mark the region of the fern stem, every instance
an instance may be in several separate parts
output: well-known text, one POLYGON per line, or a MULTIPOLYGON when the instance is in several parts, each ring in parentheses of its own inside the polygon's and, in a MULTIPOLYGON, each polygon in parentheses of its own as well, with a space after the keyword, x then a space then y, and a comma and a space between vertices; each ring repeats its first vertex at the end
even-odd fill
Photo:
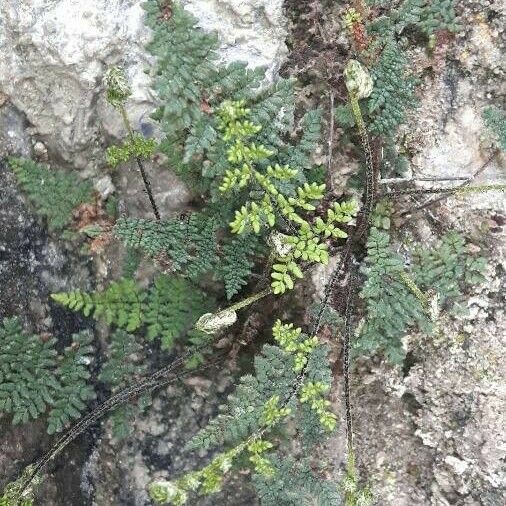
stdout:
POLYGON ((350 386, 350 378, 351 374, 350 365, 350 353, 352 329, 352 323, 354 299, 356 284, 356 278, 355 273, 352 273, 350 277, 348 291, 346 301, 344 328, 343 370, 344 380, 344 392, 347 430, 347 443, 349 455, 353 453, 353 423, 351 399, 350 386))
POLYGON ((236 311, 243 308, 248 306, 259 300, 272 293, 272 289, 270 286, 261 291, 250 296, 235 303, 223 310, 224 311, 236 311))
POLYGON ((401 280, 409 290, 413 293, 420 303, 425 313, 430 314, 430 304, 427 295, 420 289, 412 278, 405 272, 401 271, 399 275, 401 280))
POLYGON ((366 168, 366 181, 364 194, 363 198, 364 206, 360 213, 361 222, 357 224, 357 233, 362 233, 366 231, 368 226, 369 217, 373 210, 375 198, 378 175, 374 163, 367 130, 360 107, 358 97, 356 93, 349 93, 350 104, 360 137, 362 148, 364 152, 366 168))
MULTIPOLYGON (((354 453, 353 448, 348 448, 348 452, 346 468, 346 473, 348 481, 356 486, 357 480, 357 475, 355 463, 355 457, 354 453)), ((355 506, 356 501, 355 494, 355 489, 350 490, 345 490, 345 506, 355 506)))
POLYGON ((386 194, 390 196, 407 195, 434 194, 458 194, 479 193, 483 193, 491 191, 497 191, 502 192, 506 191, 506 183, 494 183, 492 184, 488 184, 469 186, 462 186, 451 188, 442 188, 420 189, 409 189, 389 192, 386 194))
POLYGON ((349 93, 350 104, 360 136, 366 162, 366 180, 362 198, 364 205, 359 214, 360 220, 357 220, 357 228, 354 234, 349 236, 347 240, 339 263, 332 275, 325 289, 323 300, 310 335, 316 335, 321 325, 323 314, 327 306, 335 284, 341 274, 346 268, 350 261, 354 244, 367 232, 369 224, 369 220, 374 207, 377 182, 379 178, 379 173, 375 168, 367 130, 360 108, 359 102, 356 93, 349 93))
MULTIPOLYGON (((45 454, 34 464, 24 477, 24 481, 19 490, 19 497, 22 497, 23 494, 37 477, 39 473, 46 465, 60 454, 65 448, 91 425, 97 421, 108 412, 130 400, 134 396, 153 390, 176 381, 189 374, 194 374, 197 370, 187 370, 178 375, 170 375, 175 369, 184 364, 185 360, 205 345, 202 345, 185 353, 166 366, 146 378, 124 388, 110 397, 95 409, 67 430, 45 454)), ((217 361, 212 361, 199 369, 200 371, 211 367, 217 361)))
MULTIPOLYGON (((158 208, 155 201, 154 196, 151 189, 151 183, 145 169, 142 161, 139 156, 136 156, 135 159, 145 187, 145 190, 148 196, 153 212, 155 216, 156 220, 160 221, 160 216, 158 208)), ((123 120, 124 125, 128 133, 129 138, 133 143, 134 137, 134 132, 127 114, 125 107, 123 105, 119 105, 119 110, 123 120)))
MULTIPOLYGON (((472 176, 459 186, 462 187, 469 186, 477 177, 485 171, 485 170, 499 154, 499 150, 495 150, 481 166, 474 172, 472 176)), ((398 217, 402 217, 424 209, 437 203, 441 201, 448 196, 443 194, 443 195, 423 203, 417 206, 413 209, 409 209, 397 215, 398 217)))

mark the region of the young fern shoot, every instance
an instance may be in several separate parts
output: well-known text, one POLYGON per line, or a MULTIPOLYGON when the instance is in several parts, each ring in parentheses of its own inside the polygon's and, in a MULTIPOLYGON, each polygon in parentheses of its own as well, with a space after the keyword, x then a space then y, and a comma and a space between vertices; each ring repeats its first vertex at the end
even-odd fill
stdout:
POLYGON ((230 145, 227 152, 228 160, 238 167, 226 171, 219 189, 224 194, 249 190, 257 198, 248 200, 240 209, 235 211, 235 217, 230 226, 233 233, 240 234, 251 230, 258 235, 263 227, 271 231, 271 237, 276 255, 272 270, 272 289, 274 294, 281 294, 294 287, 294 279, 303 278, 301 263, 306 262, 327 264, 329 259, 328 247, 324 240, 330 238, 346 238, 348 234, 337 225, 350 223, 358 210, 358 204, 352 200, 341 203, 335 203, 327 212, 326 220, 318 216, 312 223, 304 215, 315 211, 315 202, 323 198, 326 184, 306 183, 299 187, 296 182, 298 171, 287 166, 271 165, 267 162, 272 153, 262 145, 256 144, 251 138, 261 131, 261 126, 253 123, 247 119, 250 111, 245 105, 245 101, 224 101, 218 113, 220 119, 219 126, 230 145))
POLYGON ((124 163, 133 158, 136 162, 140 172, 155 218, 160 221, 160 214, 152 192, 150 180, 147 174, 142 160, 151 158, 156 148, 156 143, 154 139, 147 139, 142 135, 134 132, 125 107, 125 103, 131 94, 131 90, 127 81, 123 70, 118 67, 113 67, 106 73, 105 80, 107 101, 116 109, 120 112, 124 126, 127 132, 128 138, 121 146, 112 146, 107 149, 107 161, 111 167, 116 168, 120 163, 124 163))

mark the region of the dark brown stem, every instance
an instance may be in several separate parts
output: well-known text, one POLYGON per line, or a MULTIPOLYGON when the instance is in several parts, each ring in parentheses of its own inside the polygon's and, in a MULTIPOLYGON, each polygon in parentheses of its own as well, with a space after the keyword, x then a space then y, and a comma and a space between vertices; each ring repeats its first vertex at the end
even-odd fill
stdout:
POLYGON ((416 189, 412 189, 389 192, 385 195, 390 196, 413 195, 438 194, 456 194, 479 193, 483 193, 489 191, 504 191, 505 184, 501 183, 493 183, 491 184, 468 186, 461 185, 457 187, 449 188, 416 189))
MULTIPOLYGON (((480 175, 497 156, 500 151, 496 150, 476 171, 473 175, 460 185, 462 187, 469 185, 480 175)), ((428 201, 414 208, 405 211, 397 215, 398 217, 402 217, 424 209, 433 205, 443 200, 449 196, 447 195, 442 195, 442 196, 428 201)))
POLYGON ((142 162, 140 158, 136 156, 136 160, 145 188, 147 194, 154 214, 157 221, 161 220, 160 219, 160 215, 153 195, 150 182, 145 170, 142 162))
MULTIPOLYGON (((138 157, 136 157, 136 162, 140 172, 152 209, 155 216, 156 220, 160 221, 160 216, 159 211, 154 198, 151 188, 151 184, 144 167, 142 160, 138 157)), ((125 108, 122 104, 119 109, 123 120, 124 125, 127 130, 130 140, 133 141, 134 139, 134 133, 125 108)))
MULTIPOLYGON (((152 391, 162 386, 176 381, 189 374, 197 372, 194 370, 188 370, 178 374, 173 374, 176 369, 184 364, 185 360, 193 353, 204 346, 202 346, 186 353, 176 359, 170 364, 154 373, 150 376, 133 384, 126 387, 110 397, 99 406, 87 415, 79 420, 74 426, 70 427, 42 457, 35 463, 20 491, 20 495, 27 489, 38 474, 46 465, 60 454, 63 450, 66 447, 89 427, 94 423, 99 420, 102 416, 116 407, 125 403, 134 397, 146 392, 152 391)), ((217 362, 213 361, 200 368, 203 370, 208 368, 217 362)), ((223 355, 222 351, 218 356, 223 355)))
POLYGON ((332 159, 334 140, 335 115, 334 112, 334 102, 335 100, 333 91, 330 96, 330 116, 329 131, 328 150, 327 173, 327 177, 331 178, 330 177, 332 165, 332 159))
POLYGON ((346 300, 344 328, 343 359, 344 392, 347 430, 347 442, 348 450, 351 454, 353 451, 353 434, 352 411, 350 385, 350 378, 351 374, 350 363, 350 353, 352 330, 352 326, 353 308, 356 284, 356 278, 355 273, 351 272, 346 300))

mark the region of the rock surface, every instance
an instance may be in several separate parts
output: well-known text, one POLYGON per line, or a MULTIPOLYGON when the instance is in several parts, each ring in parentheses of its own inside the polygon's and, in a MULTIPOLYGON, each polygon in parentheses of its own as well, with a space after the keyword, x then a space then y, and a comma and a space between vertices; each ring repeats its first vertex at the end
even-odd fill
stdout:
MULTIPOLYGON (((434 505, 495 506, 506 502, 504 411, 506 407, 503 379, 506 375, 504 301, 501 293, 505 267, 504 242, 504 197, 500 194, 449 200, 428 216, 437 227, 460 229, 494 258, 487 280, 469 299, 469 315, 460 321, 445 320, 443 333, 435 340, 412 335, 407 343, 413 353, 401 369, 378 361, 358 363, 354 378, 356 437, 361 475, 369 481, 380 505, 411 506, 434 505)), ((103 100, 102 77, 109 64, 125 63, 135 91, 128 109, 139 129, 156 103, 142 69, 150 62, 142 47, 150 37, 142 22, 140 0, 30 0, 2 0, 0 7, 0 158, 12 153, 45 157, 94 175, 102 163, 105 140, 123 135, 119 119, 103 100)), ((55 466, 41 493, 46 505, 144 506, 147 502, 145 486, 153 478, 170 476, 201 463, 208 455, 190 456, 182 450, 183 443, 212 415, 231 382, 224 371, 212 385, 207 377, 168 387, 158 396, 150 413, 138 419, 131 438, 120 444, 112 441, 107 423, 82 437, 55 466)), ((414 175, 465 176, 477 170, 492 154, 490 137, 481 120, 482 107, 501 99, 504 75, 504 18, 499 1, 468 1, 463 9, 464 30, 449 61, 420 91, 421 104, 404 130, 407 151, 413 155, 414 175)), ((84 259, 69 258, 61 245, 52 240, 30 215, 4 166, 0 166, 0 315, 25 314, 34 329, 54 328, 64 337, 82 324, 64 317, 45 304, 48 292, 91 284, 90 267, 84 259)), ((281 0, 183 0, 185 7, 198 17, 203 27, 220 31, 223 58, 269 66, 271 75, 278 69, 286 52, 286 25, 281 0)), ((41 423, 19 429, 1 428, 0 475, 4 480, 14 477, 23 464, 34 459, 49 443, 41 423)), ((127 170, 114 183, 103 174, 96 177, 95 186, 104 197, 116 188, 132 215, 150 215, 137 175, 127 170)), ((156 166, 148 169, 155 172, 153 186, 165 212, 175 212, 184 207, 190 197, 183 186, 156 166)), ((255 505, 249 488, 231 487, 220 495, 198 504, 255 505)), ((345 439, 343 426, 330 448, 338 477, 342 476, 345 439)), ((505 178, 504 157, 497 154, 480 177, 479 182, 505 178)), ((424 240, 432 240, 436 229, 419 220, 413 234, 424 240)), ((118 269, 112 254, 95 270, 105 278, 118 269)), ((341 385, 337 380, 335 410, 342 414, 341 385)), ((317 293, 321 293, 325 272, 313 275, 317 293)), ((419 62, 427 56, 418 53, 413 60, 419 62)), ((347 158, 338 161, 345 167, 347 158)))
MULTIPOLYGON (((49 302, 49 294, 76 286, 90 286, 90 268, 89 263, 71 253, 63 244, 48 237, 46 231, 25 206, 23 199, 15 183, 15 178, 0 159, 0 318, 19 316, 28 332, 48 332, 57 338, 60 346, 69 346, 71 334, 87 327, 78 315, 64 311, 49 302)), ((34 461, 53 444, 53 438, 46 433, 46 425, 43 419, 20 426, 11 427, 8 416, 0 420, 0 489, 9 481, 16 478, 26 464, 34 461)), ((94 438, 93 433, 89 433, 86 438, 68 448, 62 457, 68 464, 50 469, 52 478, 44 482, 40 492, 45 504, 60 504, 53 499, 62 496, 80 505, 80 471, 94 438)))
MULTIPOLYGON (((103 99, 102 78, 107 68, 114 64, 125 65, 134 91, 127 109, 135 127, 141 130, 156 102, 144 70, 150 60, 143 48, 151 36, 144 24, 141 0, 62 0, 58 2, 7 0, 0 3, 0 159, 16 154, 80 170, 83 176, 93 177, 95 188, 103 200, 115 192, 120 198, 119 210, 139 217, 152 215, 139 176, 133 168, 111 177, 100 172, 105 147, 111 140, 125 135, 118 116, 103 99)), ((176 385, 161 393, 149 414, 139 419, 132 437, 121 443, 111 440, 108 423, 94 428, 81 437, 48 469, 49 475, 39 489, 39 502, 52 506, 111 505, 139 506, 149 504, 145 487, 154 476, 165 476, 195 467, 205 461, 206 455, 193 455, 183 451, 184 444, 214 412, 231 380, 223 370, 219 384, 210 389, 211 380, 201 378, 206 388, 195 386, 196 377, 189 380, 188 385, 176 385)), ((0 171, 0 317, 23 315, 28 327, 35 331, 53 331, 63 341, 84 324, 77 316, 47 304, 50 293, 75 288, 91 288, 91 270, 100 287, 107 277, 118 275, 118 250, 114 248, 92 261, 85 256, 73 255, 62 242, 48 236, 42 224, 31 215, 7 167, 2 163, 0 171)), ((184 0, 183 5, 195 15, 206 29, 219 31, 222 41, 221 53, 224 60, 242 60, 253 66, 266 65, 272 78, 285 52, 285 24, 281 0, 256 2, 184 0)), ((53 443, 42 421, 12 428, 6 418, 2 423, 0 446, 0 489, 53 443)), ((184 209, 191 196, 173 174, 155 164, 147 164, 155 197, 164 216, 184 209)), ((202 505, 223 504, 230 500, 235 504, 255 504, 250 487, 232 483, 222 494, 202 501, 202 505)))
MULTIPOLYGON (((104 141, 110 136, 118 137, 124 135, 119 117, 103 99, 102 79, 108 67, 117 64, 125 66, 134 91, 127 107, 136 128, 140 128, 147 122, 155 103, 144 69, 149 65, 150 58, 143 49, 151 34, 143 22, 142 0, 62 0, 58 2, 3 0, 0 8, 0 103, 9 101, 23 114, 30 125, 30 133, 45 143, 53 158, 76 168, 92 171, 103 162, 104 141)), ((197 17, 204 28, 218 31, 223 39, 222 55, 225 60, 243 60, 253 66, 266 65, 273 71, 278 68, 285 53, 285 27, 281 0, 246 2, 235 0, 184 0, 183 5, 197 17)))

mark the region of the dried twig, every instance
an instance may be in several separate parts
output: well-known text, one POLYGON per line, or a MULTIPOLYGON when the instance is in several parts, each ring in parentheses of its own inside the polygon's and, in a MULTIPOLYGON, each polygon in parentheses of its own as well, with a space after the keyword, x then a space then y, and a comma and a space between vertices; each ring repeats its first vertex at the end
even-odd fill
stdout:
POLYGON ((333 157, 332 156, 333 152, 334 138, 334 130, 335 122, 334 109, 334 105, 335 97, 333 91, 330 94, 330 120, 329 129, 328 150, 328 154, 327 173, 329 174, 331 173, 331 169, 333 157))
MULTIPOLYGON (((474 173, 470 178, 460 185, 462 187, 466 186, 472 183, 489 165, 497 156, 500 150, 496 150, 474 173)), ((437 203, 448 197, 448 195, 444 195, 430 200, 414 208, 405 211, 401 213, 396 215, 396 217, 403 217, 407 215, 411 214, 424 209, 437 203)))

